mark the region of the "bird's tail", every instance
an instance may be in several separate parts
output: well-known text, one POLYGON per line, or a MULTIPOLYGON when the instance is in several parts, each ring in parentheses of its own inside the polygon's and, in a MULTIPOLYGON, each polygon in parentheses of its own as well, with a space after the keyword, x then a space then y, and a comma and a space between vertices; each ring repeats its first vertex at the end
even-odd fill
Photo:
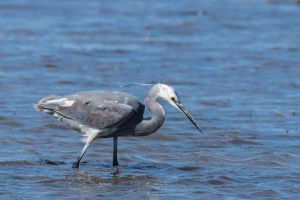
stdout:
POLYGON ((33 105, 34 109, 40 112, 45 112, 51 114, 53 114, 55 111, 55 109, 57 105, 54 103, 52 103, 50 102, 60 97, 54 96, 49 96, 47 97, 40 100, 40 101, 33 105))

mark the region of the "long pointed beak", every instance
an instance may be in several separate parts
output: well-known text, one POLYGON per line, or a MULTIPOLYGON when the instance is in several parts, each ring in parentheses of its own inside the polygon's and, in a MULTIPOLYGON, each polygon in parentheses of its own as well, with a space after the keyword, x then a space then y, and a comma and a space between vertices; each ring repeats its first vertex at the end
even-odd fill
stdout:
POLYGON ((187 110, 180 102, 176 101, 174 101, 174 102, 180 111, 187 117, 200 132, 203 133, 203 132, 198 125, 195 120, 192 116, 187 110))

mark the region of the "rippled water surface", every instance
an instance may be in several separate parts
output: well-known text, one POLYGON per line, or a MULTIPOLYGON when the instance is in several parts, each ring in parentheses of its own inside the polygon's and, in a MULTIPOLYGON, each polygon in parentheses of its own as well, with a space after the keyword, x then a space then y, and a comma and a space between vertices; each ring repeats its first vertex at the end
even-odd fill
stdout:
POLYGON ((153 1, 20 1, 0 1, 0 191, 0 199, 186 199, 297 199, 300 195, 300 11, 300 6, 294 1, 259 0, 153 1), (112 176, 112 139, 106 139, 95 141, 85 156, 79 171, 70 167, 83 146, 80 140, 80 134, 67 128, 60 122, 48 115, 34 111, 31 105, 41 98, 50 94, 59 95, 84 90, 121 90, 133 93, 142 100, 147 92, 148 87, 119 88, 120 85, 136 82, 160 81, 174 85, 183 102, 192 112, 203 128, 205 134, 200 134, 181 114, 166 103, 162 103, 167 113, 167 118, 162 128, 153 135, 139 138, 119 138, 119 161, 122 170, 118 176, 112 176))

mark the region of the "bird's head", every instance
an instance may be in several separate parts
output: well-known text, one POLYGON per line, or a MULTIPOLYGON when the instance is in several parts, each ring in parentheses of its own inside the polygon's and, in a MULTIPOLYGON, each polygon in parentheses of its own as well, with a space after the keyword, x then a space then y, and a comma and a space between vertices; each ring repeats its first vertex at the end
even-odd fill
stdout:
POLYGON ((203 133, 199 126, 197 124, 195 120, 185 107, 183 106, 177 93, 174 88, 168 85, 160 83, 159 83, 152 87, 158 90, 157 94, 157 98, 161 98, 165 100, 170 103, 170 104, 176 108, 189 119, 198 130, 202 133, 203 133))

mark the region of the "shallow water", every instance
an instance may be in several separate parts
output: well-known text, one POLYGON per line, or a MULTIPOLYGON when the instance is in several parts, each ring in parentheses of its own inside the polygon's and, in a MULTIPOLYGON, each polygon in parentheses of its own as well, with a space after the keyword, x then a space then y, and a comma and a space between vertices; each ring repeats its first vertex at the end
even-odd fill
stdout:
POLYGON ((111 199, 286 199, 297 199, 300 195, 300 137, 299 132, 300 112, 300 6, 293 1, 234 0, 220 1, 166 1, 162 2, 144 1, 72 1, 0 1, 0 95, 0 199, 92 199, 96 198, 111 199), (112 139, 97 140, 84 157, 80 170, 71 169, 73 162, 83 146, 78 133, 67 128, 50 116, 33 110, 32 104, 43 97, 52 94, 60 95, 77 91, 99 89, 128 91, 143 99, 148 89, 143 87, 119 88, 120 85, 136 82, 150 82, 161 81, 174 85, 183 102, 192 112, 203 128, 205 134, 199 134, 191 124, 178 112, 165 103, 167 118, 162 128, 151 136, 139 138, 120 138, 119 143, 119 161, 122 170, 118 176, 112 176, 112 139))

